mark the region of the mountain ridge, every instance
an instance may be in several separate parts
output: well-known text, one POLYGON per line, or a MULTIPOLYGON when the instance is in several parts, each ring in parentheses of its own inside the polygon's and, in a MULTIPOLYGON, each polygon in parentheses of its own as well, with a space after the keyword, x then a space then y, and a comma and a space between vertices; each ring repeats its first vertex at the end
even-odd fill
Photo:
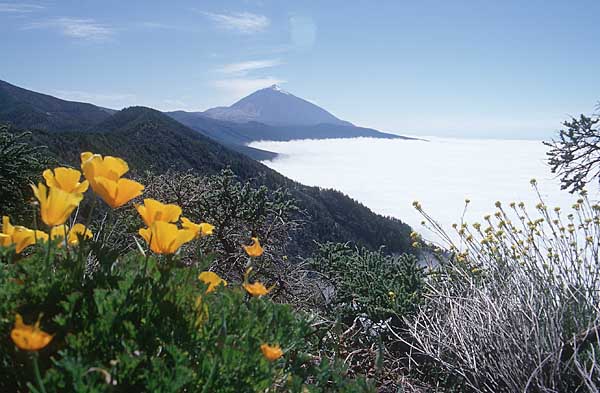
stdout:
MULTIPOLYGON (((202 112, 186 112, 182 111, 164 112, 170 117, 199 133, 251 158, 261 161, 274 159, 278 154, 246 146, 252 141, 265 140, 287 141, 298 139, 315 139, 361 137, 388 138, 408 138, 392 134, 385 134, 373 129, 355 126, 337 118, 323 110, 329 118, 337 119, 337 124, 322 123, 310 125, 303 124, 291 125, 270 125, 252 121, 244 123, 238 123, 209 118, 202 112)), ((6 122, 18 128, 44 130, 50 132, 76 131, 81 132, 102 132, 103 122, 119 111, 90 104, 65 100, 19 87, 0 80, 0 122, 6 122)), ((273 93, 275 98, 292 98, 294 102, 301 101, 322 110, 308 102, 272 86, 258 91, 237 102, 241 102, 257 93, 261 96, 263 90, 273 93)))
POLYGON ((59 129, 64 130, 84 130, 111 116, 110 110, 87 103, 63 100, 50 95, 36 92, 22 88, 0 80, 0 122, 8 122, 22 128, 31 128, 51 131, 59 129))
POLYGON ((277 84, 266 88, 260 89, 239 100, 228 107, 215 107, 202 112, 207 117, 219 120, 230 121, 236 123, 245 123, 253 121, 273 126, 290 125, 305 125, 328 124, 353 126, 353 124, 338 118, 326 110, 310 102, 281 89, 277 84))

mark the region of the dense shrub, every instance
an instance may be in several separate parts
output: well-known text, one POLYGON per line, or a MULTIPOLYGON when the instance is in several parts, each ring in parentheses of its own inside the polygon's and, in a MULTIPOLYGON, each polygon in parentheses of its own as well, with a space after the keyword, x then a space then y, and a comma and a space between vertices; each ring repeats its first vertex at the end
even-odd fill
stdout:
POLYGON ((328 315, 340 317, 346 324, 352 324, 355 318, 362 317, 371 322, 387 321, 393 325, 397 325, 401 321, 401 317, 412 313, 419 304, 424 283, 424 270, 418 266, 416 257, 412 255, 388 256, 381 250, 373 251, 363 248, 354 248, 348 244, 329 243, 320 245, 318 254, 310 260, 310 265, 317 271, 321 273, 324 308, 328 315))
POLYGON ((27 201, 32 195, 28 184, 40 177, 42 170, 46 168, 50 161, 43 148, 31 146, 28 142, 29 133, 24 133, 16 134, 8 131, 10 126, 0 125, 0 200, 2 203, 2 210, 5 214, 18 215, 22 217, 26 216, 25 211, 28 211, 27 206, 27 201))
MULTIPOLYGON (((248 258, 241 245, 249 242, 250 237, 257 236, 265 249, 260 259, 254 265, 254 274, 271 285, 276 284, 273 294, 290 303, 305 294, 306 284, 300 272, 302 265, 301 261, 289 247, 292 234, 302 229, 302 223, 295 218, 299 211, 295 200, 283 189, 270 190, 263 186, 255 186, 248 182, 242 182, 228 169, 216 175, 202 176, 189 172, 178 172, 172 171, 159 175, 149 173, 142 177, 142 182, 147 185, 145 196, 176 204, 183 208, 187 217, 196 222, 203 221, 210 222, 215 228, 212 236, 200 240, 204 247, 208 247, 215 256, 209 268, 229 280, 241 280, 248 263, 248 258)), ((184 252, 194 257, 194 251, 184 248, 184 252)))
POLYGON ((425 273, 423 268, 419 267, 415 256, 411 255, 390 256, 385 254, 382 250, 376 251, 353 247, 347 244, 329 243, 320 245, 318 254, 307 262, 313 270, 308 272, 319 294, 311 301, 313 309, 318 310, 322 325, 327 327, 328 334, 323 339, 323 347, 329 356, 341 356, 353 375, 367 375, 375 381, 380 392, 395 392, 406 387, 403 374, 407 348, 405 344, 399 344, 395 337, 397 330, 403 327, 403 318, 415 312, 422 299, 425 273))

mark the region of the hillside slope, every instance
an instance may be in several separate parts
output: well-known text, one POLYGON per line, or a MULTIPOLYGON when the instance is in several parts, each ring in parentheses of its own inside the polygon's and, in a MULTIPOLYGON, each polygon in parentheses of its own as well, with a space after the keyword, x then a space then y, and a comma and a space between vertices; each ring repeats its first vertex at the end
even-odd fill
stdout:
POLYGON ((152 170, 156 172, 163 172, 169 169, 192 170, 202 174, 211 174, 230 167, 242 181, 251 181, 257 185, 263 184, 272 189, 283 187, 287 188, 310 217, 303 231, 296 234, 293 240, 298 249, 308 253, 315 247, 314 241, 351 241, 374 248, 384 245, 391 252, 410 251, 409 233, 410 227, 398 220, 377 215, 366 207, 337 191, 304 186, 285 177, 265 166, 243 155, 233 151, 186 127, 158 111, 141 107, 132 107, 116 113, 98 126, 105 132, 73 132, 53 133, 41 131, 33 132, 37 145, 46 145, 60 160, 75 166, 79 164, 79 153, 86 150, 123 157, 129 162, 133 171, 152 170))
POLYGON ((21 88, 0 80, 0 122, 9 123, 19 128, 30 129, 37 129, 49 131, 83 131, 110 117, 111 111, 91 104, 68 101, 63 100, 47 95, 21 88))

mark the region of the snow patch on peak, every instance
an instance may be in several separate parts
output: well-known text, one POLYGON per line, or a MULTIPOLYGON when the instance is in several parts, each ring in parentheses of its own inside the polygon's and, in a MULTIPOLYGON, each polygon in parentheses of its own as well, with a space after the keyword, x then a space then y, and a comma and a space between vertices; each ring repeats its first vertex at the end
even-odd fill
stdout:
POLYGON ((267 89, 271 90, 285 94, 290 95, 292 94, 284 90, 277 84, 273 84, 267 89))

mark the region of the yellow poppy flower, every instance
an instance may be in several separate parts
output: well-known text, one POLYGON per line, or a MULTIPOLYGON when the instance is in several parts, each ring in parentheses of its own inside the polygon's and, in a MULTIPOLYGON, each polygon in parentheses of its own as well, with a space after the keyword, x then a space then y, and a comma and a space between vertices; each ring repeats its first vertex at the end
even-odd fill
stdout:
POLYGON ((183 228, 188 229, 194 231, 196 236, 207 236, 213 234, 214 226, 208 223, 204 223, 196 224, 184 217, 182 217, 181 220, 183 228))
POLYGON ((263 253, 263 249, 260 244, 259 239, 256 237, 252 237, 253 244, 252 244, 248 246, 243 246, 244 249, 248 256, 253 257, 258 257, 262 255, 263 253))
POLYGON ((280 347, 279 345, 271 345, 264 343, 266 344, 261 344, 260 348, 264 357, 269 361, 271 362, 275 361, 283 356, 283 352, 280 347))
POLYGON ((261 283, 260 282, 256 282, 251 284, 246 282, 246 283, 241 284, 244 288, 250 295, 255 297, 262 296, 267 294, 271 291, 273 287, 272 287, 268 289, 261 283))
POLYGON ((81 172, 75 169, 62 167, 60 167, 53 170, 47 169, 42 173, 48 187, 52 187, 59 188, 68 193, 84 193, 88 188, 89 184, 87 180, 80 182, 81 172))
POLYGON ((35 196, 38 200, 40 204, 40 209, 42 221, 51 227, 62 225, 66 221, 73 211, 79 204, 83 198, 83 194, 79 193, 69 193, 59 188, 51 187, 49 188, 40 182, 37 187, 35 185, 31 185, 35 196))
POLYGON ((207 285, 206 293, 212 292, 220 285, 227 286, 227 281, 223 279, 215 273, 208 271, 204 271, 199 274, 198 279, 207 285))
POLYGON ((69 245, 76 246, 79 242, 79 235, 82 235, 83 237, 88 239, 93 237, 93 233, 82 224, 77 223, 69 231, 69 227, 67 225, 63 225, 57 226, 52 228, 50 236, 52 240, 61 239, 63 240, 59 244, 59 246, 64 242, 65 234, 67 235, 67 240, 69 245))
POLYGON ((129 169, 127 163, 123 160, 119 158, 109 156, 103 157, 98 154, 93 154, 89 152, 85 152, 81 154, 81 167, 84 174, 95 193, 99 195, 107 204, 113 208, 118 208, 141 194, 145 186, 133 180, 121 178, 129 169))
POLYGON ((180 229, 174 224, 159 221, 155 221, 150 228, 144 228, 139 230, 139 233, 150 246, 152 251, 158 254, 174 254, 183 244, 192 240, 195 236, 193 231, 184 229, 180 229))
POLYGON ((136 205, 136 209, 142 218, 145 224, 149 227, 156 221, 173 222, 177 222, 183 210, 178 206, 174 204, 164 204, 156 200, 148 198, 149 199, 144 199, 144 205, 136 205))
POLYGON ((14 327, 11 332, 11 338, 17 347, 23 350, 30 351, 38 351, 48 345, 53 338, 53 336, 43 331, 39 328, 40 322, 40 317, 34 325, 26 325, 23 321, 21 315, 16 314, 14 327))
POLYGON ((22 226, 15 226, 11 225, 10 220, 8 216, 3 216, 2 223, 2 233, 0 233, 0 246, 4 247, 8 247, 14 244, 16 248, 16 253, 21 253, 27 246, 35 244, 39 240, 47 241, 48 235, 41 231, 35 231, 22 226))
POLYGON ((94 187, 94 180, 96 177, 100 177, 115 181, 116 181, 129 171, 128 164, 123 160, 119 158, 110 156, 103 156, 99 154, 94 154, 90 152, 84 152, 80 154, 81 162, 81 167, 85 177, 89 182, 93 189, 94 187))

